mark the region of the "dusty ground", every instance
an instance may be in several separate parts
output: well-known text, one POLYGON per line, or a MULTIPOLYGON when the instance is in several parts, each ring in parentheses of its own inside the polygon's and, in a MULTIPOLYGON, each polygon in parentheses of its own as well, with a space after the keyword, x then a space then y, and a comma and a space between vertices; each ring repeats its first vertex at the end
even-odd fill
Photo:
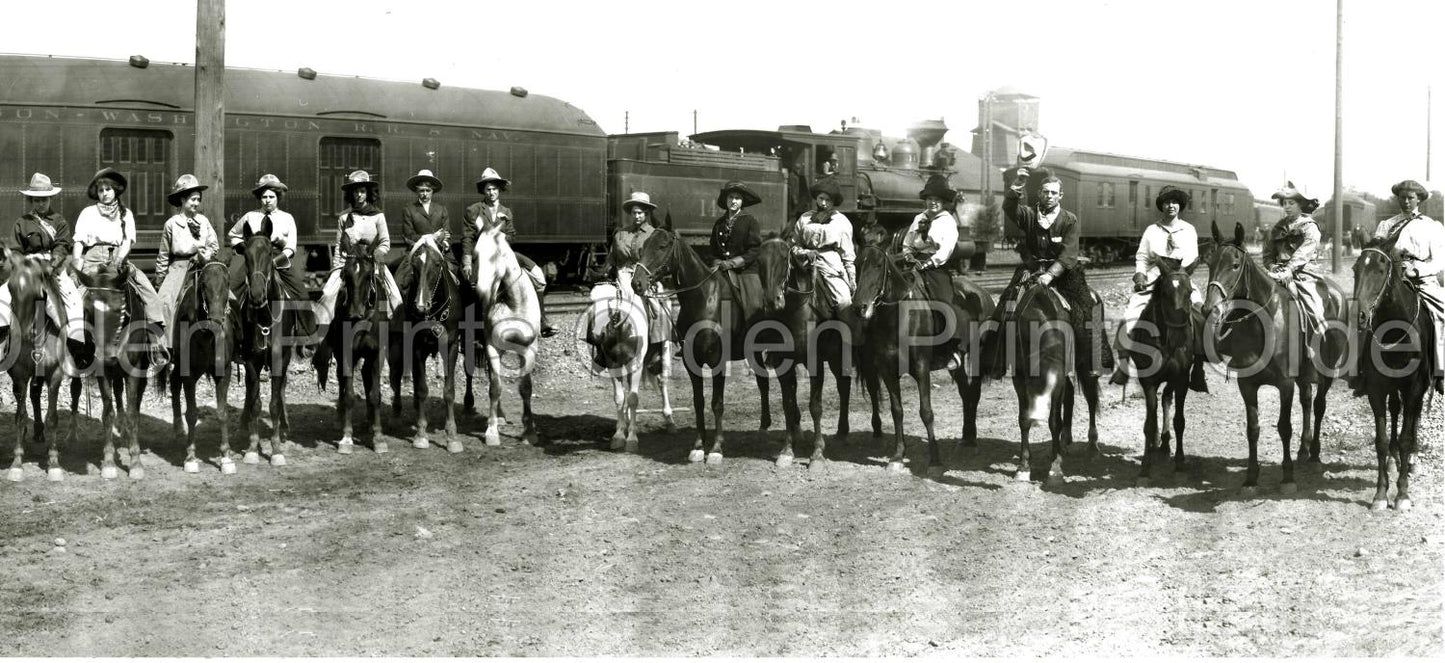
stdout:
MULTIPOLYGON (((84 420, 81 448, 64 450, 65 482, 48 483, 41 468, 28 463, 24 483, 0 485, 0 655, 50 656, 379 655, 1235 655, 1239 656, 1441 654, 1442 407, 1431 413, 1412 512, 1368 512, 1374 477, 1369 407, 1340 388, 1331 393, 1322 466, 1300 468, 1298 494, 1278 494, 1280 445, 1268 426, 1261 444, 1263 491, 1241 496, 1245 455, 1242 406, 1233 384, 1211 375, 1212 394, 1188 398, 1188 476, 1178 481, 1161 472, 1158 487, 1136 488, 1143 402, 1110 390, 1100 415, 1104 456, 1088 459, 1077 445, 1067 456, 1068 484, 1056 490, 1011 479, 1017 437, 1013 391, 1003 383, 985 386, 977 453, 951 453, 943 480, 886 473, 881 442, 870 437, 862 395, 855 396, 850 440, 830 446, 828 471, 772 466, 781 432, 757 433, 757 398, 749 380, 731 383, 728 458, 721 468, 689 464, 691 413, 679 412, 680 433, 666 435, 652 413, 637 456, 605 451, 612 419, 611 386, 582 372, 562 340, 548 340, 535 402, 550 448, 524 447, 513 422, 501 447, 483 447, 481 417, 463 418, 464 454, 409 448, 412 414, 386 420, 393 453, 336 455, 332 389, 319 394, 312 379, 298 375, 291 390, 294 433, 287 467, 247 466, 226 478, 210 463, 199 476, 182 473, 183 446, 170 433, 168 404, 148 397, 143 425, 145 480, 100 479, 97 422, 84 420)), ((956 396, 938 374, 939 432, 953 442, 962 428, 956 396)), ((911 458, 923 458, 913 388, 906 387, 911 458)), ((686 379, 677 379, 673 402, 690 405, 686 379)), ((1277 398, 1266 389, 1262 411, 1271 418, 1277 398)), ((1105 290, 1112 309, 1122 302, 1121 289, 1105 290)), ((1035 445, 1035 464, 1042 468, 1048 448, 1035 445)), ((13 439, 11 419, 5 416, 0 438, 13 439)), ((647 390, 643 407, 657 408, 656 391, 647 390)), ((201 424, 211 440, 217 423, 201 424)))

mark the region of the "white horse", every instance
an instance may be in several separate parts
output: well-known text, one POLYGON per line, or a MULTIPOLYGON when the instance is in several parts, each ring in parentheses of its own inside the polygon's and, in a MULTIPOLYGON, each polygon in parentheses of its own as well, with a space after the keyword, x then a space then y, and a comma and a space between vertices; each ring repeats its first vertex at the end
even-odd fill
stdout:
POLYGON ((473 282, 484 323, 482 328, 489 372, 490 406, 484 440, 488 446, 500 445, 499 424, 503 417, 501 410, 501 356, 504 352, 516 354, 521 360, 521 366, 514 371, 518 381, 518 390, 523 402, 523 440, 530 445, 540 444, 531 405, 532 387, 531 373, 535 365, 540 326, 540 305, 537 294, 528 276, 519 268, 515 255, 499 228, 479 232, 476 245, 472 247, 475 269, 473 282))
POLYGON ((661 326, 664 331, 660 340, 652 339, 646 308, 652 304, 658 315, 668 315, 662 306, 644 301, 632 292, 631 269, 619 269, 618 283, 600 283, 591 290, 592 303, 586 328, 587 342, 594 347, 593 371, 611 376, 614 386, 614 399, 617 409, 616 428, 611 440, 611 449, 634 453, 638 450, 637 417, 640 387, 644 377, 650 377, 658 384, 662 397, 662 411, 667 432, 676 432, 669 392, 673 346, 667 325, 661 326))

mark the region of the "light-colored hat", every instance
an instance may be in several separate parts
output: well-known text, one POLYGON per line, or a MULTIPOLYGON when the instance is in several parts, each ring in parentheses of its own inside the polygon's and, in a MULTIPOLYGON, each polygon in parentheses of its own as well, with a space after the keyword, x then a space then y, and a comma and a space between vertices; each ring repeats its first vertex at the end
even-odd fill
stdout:
POLYGON ((172 206, 180 206, 181 202, 192 192, 208 190, 208 186, 200 184, 197 178, 191 174, 182 174, 175 183, 172 191, 167 195, 167 199, 172 206))
POLYGON ((28 188, 20 190, 22 194, 32 197, 49 197, 61 193, 62 189, 58 187, 53 186, 51 179, 46 175, 36 172, 31 179, 28 188))
POLYGON ((628 200, 623 203, 621 207, 624 212, 630 212, 632 206, 643 206, 650 210, 655 210, 658 206, 650 202, 650 196, 644 192, 633 192, 628 200))
POLYGON ((1300 202, 1301 209, 1306 215, 1319 208, 1320 201, 1316 198, 1309 197, 1304 188, 1296 186, 1292 181, 1287 181, 1284 187, 1272 194, 1271 198, 1282 201, 1287 200, 1296 200, 1300 202))
POLYGON ((263 191, 270 189, 279 192, 286 192, 288 188, 277 176, 268 173, 262 176, 252 190, 254 196, 259 198, 263 191))
POLYGON ((98 200, 98 185, 101 180, 110 181, 117 197, 123 194, 128 187, 127 179, 119 172, 109 167, 103 168, 94 175, 87 189, 87 194, 90 199, 94 200, 98 200))
POLYGON ((417 186, 424 182, 429 183, 434 191, 440 191, 443 187, 442 182, 429 170, 423 169, 406 181, 406 186, 415 192, 417 186))
POLYGON ((510 181, 501 177, 494 168, 486 167, 481 177, 476 183, 478 193, 482 193, 486 184, 490 182, 499 182, 502 190, 507 190, 510 181))
POLYGON ((340 186, 344 190, 348 190, 355 187, 364 186, 371 188, 378 188, 379 182, 373 180, 369 174, 363 170, 357 170, 348 174, 345 182, 340 186))

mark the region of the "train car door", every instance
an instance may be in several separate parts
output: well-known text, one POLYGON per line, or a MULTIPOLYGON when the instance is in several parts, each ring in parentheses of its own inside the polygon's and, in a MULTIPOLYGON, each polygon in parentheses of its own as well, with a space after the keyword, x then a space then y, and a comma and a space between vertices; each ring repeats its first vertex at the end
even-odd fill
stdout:
POLYGON ((153 247, 158 245, 160 232, 171 211, 166 199, 166 194, 174 176, 169 166, 173 136, 167 131, 140 129, 104 128, 100 134, 100 166, 111 166, 127 178, 128 186, 124 198, 125 204, 135 215, 138 246, 153 247))
POLYGON ((1130 180, 1129 185, 1129 204, 1131 211, 1131 221, 1132 227, 1136 230, 1140 229, 1139 217, 1140 218, 1139 210, 1141 203, 1139 196, 1139 180, 1130 180))
MULTIPOLYGON (((297 219, 305 234, 305 225, 312 225, 313 232, 329 237, 335 232, 337 217, 345 210, 346 204, 341 187, 350 171, 365 170, 374 178, 379 178, 381 167, 381 142, 375 139, 343 137, 323 137, 320 141, 319 157, 317 161, 318 174, 317 179, 318 195, 317 219, 297 219)), ((393 184, 382 182, 383 187, 393 184)))

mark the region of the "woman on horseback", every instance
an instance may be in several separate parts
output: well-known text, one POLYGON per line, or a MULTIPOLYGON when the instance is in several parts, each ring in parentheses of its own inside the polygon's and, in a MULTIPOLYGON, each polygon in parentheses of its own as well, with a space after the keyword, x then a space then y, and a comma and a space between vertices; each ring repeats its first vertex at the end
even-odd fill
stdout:
MULTIPOLYGON (((493 168, 487 167, 476 184, 478 193, 483 196, 483 200, 468 207, 465 213, 466 220, 462 251, 462 268, 464 276, 470 281, 473 277, 473 254, 479 232, 500 226, 509 245, 513 243, 516 232, 511 209, 500 203, 500 194, 508 189, 509 181, 503 178, 493 168)), ((537 294, 538 304, 541 308, 540 321, 540 332, 543 337, 554 336, 557 330, 547 315, 544 302, 546 286, 546 276, 540 267, 528 257, 514 251, 518 265, 528 275, 537 294)))
MULTIPOLYGON (((1199 260, 1197 233, 1194 227, 1180 216, 1188 207, 1192 198, 1187 191, 1170 186, 1164 186, 1156 197, 1156 208, 1164 215, 1144 230, 1136 255, 1136 270, 1133 276, 1133 291, 1126 305, 1116 344, 1119 359, 1110 383, 1117 385, 1126 385, 1129 375, 1128 366, 1131 357, 1125 348, 1124 342, 1136 325, 1153 295, 1155 283, 1160 277, 1159 261, 1166 258, 1178 261, 1181 269, 1190 270, 1199 260)), ((1201 392, 1207 392, 1203 367, 1202 341, 1196 332, 1191 342, 1195 345, 1195 364, 1191 370, 1190 389, 1201 392)), ((1193 289, 1190 298, 1197 313, 1203 308, 1203 297, 1199 289, 1193 289)))
MULTIPOLYGON (((642 247, 655 230, 655 223, 652 217, 656 205, 650 202, 650 196, 643 192, 634 192, 622 206, 628 222, 614 234, 612 248, 607 257, 606 267, 616 270, 618 288, 622 297, 632 297, 632 275, 641 255, 642 247)), ((659 297, 642 297, 642 305, 646 311, 649 343, 658 343, 672 340, 673 321, 663 299, 659 297)), ((661 284, 654 281, 652 291, 660 292, 661 284)))
MULTIPOLYGON (((162 313, 158 294, 148 278, 126 261, 135 238, 135 215, 119 201, 127 186, 126 177, 108 167, 97 172, 88 186, 87 194, 96 204, 83 208, 75 224, 72 258, 83 274, 93 276, 107 268, 119 271, 140 300, 142 311, 133 312, 133 319, 144 319, 148 325, 148 346, 154 367, 168 362, 162 313)), ((82 296, 86 290, 84 284, 77 284, 82 296)))
MULTIPOLYGON (((1317 288, 1322 276, 1312 269, 1311 264, 1320 245, 1322 235, 1316 221, 1309 215, 1319 207, 1319 200, 1307 196, 1290 181, 1270 197, 1278 201, 1285 215, 1271 229, 1265 241, 1262 258, 1264 268, 1273 279, 1288 289, 1303 311, 1302 326, 1309 346, 1317 345, 1312 341, 1323 333, 1325 322, 1324 302, 1317 288)), ((1308 356, 1315 356, 1315 351, 1307 348, 1308 356)))
POLYGON ((843 201, 840 189, 834 178, 824 178, 815 183, 810 191, 814 199, 815 210, 801 216, 792 226, 788 236, 793 245, 791 251, 796 260, 808 264, 822 279, 836 318, 845 321, 857 333, 852 302, 857 280, 854 263, 856 255, 851 220, 834 208, 843 201))
MULTIPOLYGON (((62 305, 49 311, 58 326, 65 328, 70 339, 83 342, 83 329, 80 323, 82 315, 82 297, 72 277, 63 267, 71 251, 73 236, 70 224, 58 211, 52 209, 51 198, 63 190, 53 185, 49 177, 41 173, 34 173, 27 189, 19 190, 26 198, 30 210, 15 222, 14 237, 20 254, 49 263, 62 305)), ((8 340, 11 310, 11 295, 8 287, 0 283, 0 360, 8 356, 8 340)))
MULTIPOLYGON (((1374 235, 1386 252, 1401 265, 1404 275, 1416 291, 1434 323, 1434 352, 1428 357, 1433 361, 1432 372, 1434 389, 1438 392, 1445 393, 1441 372, 1445 367, 1445 288, 1440 281, 1445 271, 1445 228, 1437 221, 1420 213, 1419 208, 1432 195, 1421 184, 1413 180, 1405 180, 1393 186, 1392 191, 1401 210, 1399 214, 1379 223, 1374 235)), ((1362 352, 1361 361, 1366 360, 1362 352)))
MULTIPOLYGON (((253 234, 263 232, 268 225, 273 252, 272 258, 281 291, 286 300, 306 300, 305 288, 295 270, 293 262, 297 248, 297 228, 293 216, 279 209, 279 200, 289 188, 274 174, 264 174, 252 191, 261 206, 244 214, 228 232, 228 242, 234 252, 228 266, 232 291, 239 298, 243 298, 248 276, 244 249, 244 232, 248 227, 253 234)), ((296 315, 298 334, 313 337, 315 322, 305 309, 296 315)))
POLYGON ((384 288, 379 291, 387 297, 384 303, 388 312, 400 308, 402 297, 394 278, 381 262, 390 249, 390 238, 384 213, 374 204, 379 200, 379 184, 371 179, 367 172, 358 170, 349 174, 342 186, 345 198, 351 209, 339 216, 336 242, 332 248, 332 268, 316 306, 318 327, 324 329, 334 317, 338 295, 342 287, 342 267, 348 261, 359 256, 371 256, 375 262, 375 275, 382 280, 384 288))
POLYGON ((193 174, 182 174, 167 197, 172 206, 179 208, 180 212, 169 218, 162 229, 160 247, 156 259, 156 279, 161 285, 158 292, 166 328, 169 332, 165 340, 169 346, 176 333, 174 322, 178 299, 187 274, 193 265, 201 265, 213 259, 219 249, 219 240, 208 218, 198 212, 206 185, 201 185, 193 174))
POLYGON ((956 247, 959 236, 956 219, 944 206, 952 206, 956 194, 943 175, 932 175, 918 195, 924 201, 925 211, 915 216, 902 237, 902 253, 905 263, 920 274, 933 300, 949 304, 955 320, 953 340, 956 344, 946 369, 951 371, 961 367, 966 335, 963 322, 969 319, 955 294, 951 273, 947 266, 956 247))
POLYGON ((401 224, 402 239, 411 247, 398 266, 395 277, 398 288, 403 292, 407 290, 413 277, 412 259, 419 248, 427 243, 435 246, 446 260, 450 273, 454 275, 458 273, 457 264, 450 245, 449 220, 446 207, 433 201, 433 196, 443 188, 442 182, 429 170, 423 169, 407 180, 407 187, 416 194, 417 199, 403 209, 401 224))
POLYGON ((755 263, 761 240, 761 223, 744 209, 761 202, 761 198, 741 181, 728 181, 720 190, 715 204, 725 212, 715 222, 711 231, 709 245, 711 255, 706 257, 713 268, 727 272, 726 277, 741 296, 741 304, 744 320, 750 320, 760 310, 763 299, 762 289, 755 263))

